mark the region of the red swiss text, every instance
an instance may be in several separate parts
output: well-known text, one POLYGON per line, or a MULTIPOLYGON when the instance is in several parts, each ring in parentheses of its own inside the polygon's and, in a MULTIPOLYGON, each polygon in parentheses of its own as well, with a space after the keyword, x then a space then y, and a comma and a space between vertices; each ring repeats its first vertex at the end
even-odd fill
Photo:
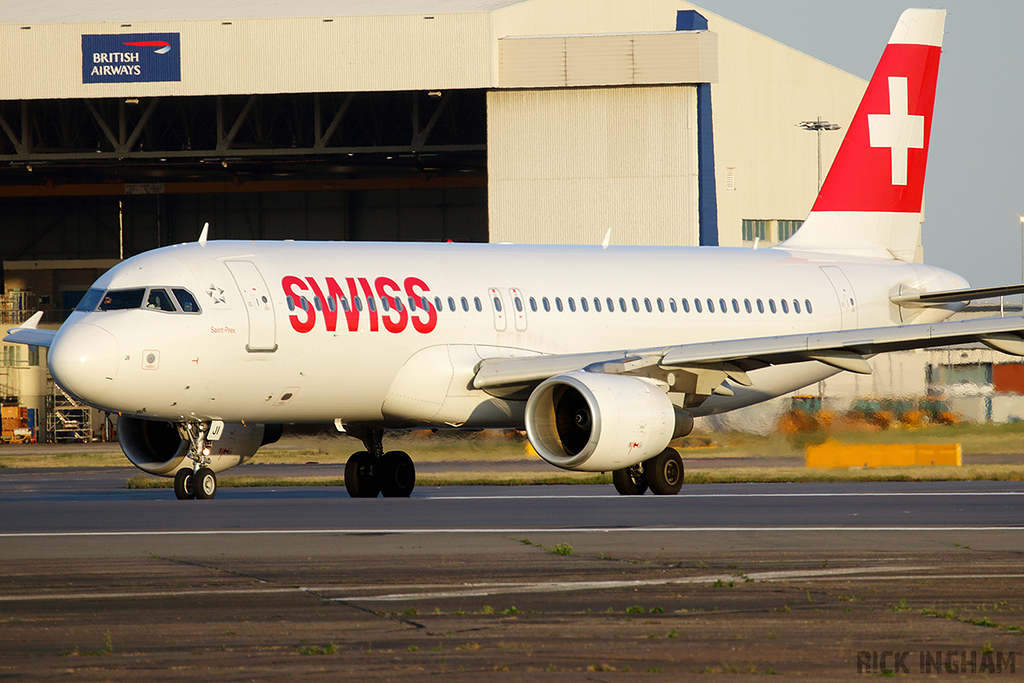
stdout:
POLYGON ((288 317, 294 331, 307 334, 316 327, 319 316, 327 332, 337 331, 340 316, 348 331, 358 331, 361 320, 365 320, 370 332, 385 331, 398 334, 411 325, 415 331, 425 334, 432 332, 437 325, 437 309, 427 296, 430 290, 424 281, 415 277, 406 278, 401 286, 393 279, 384 276, 373 279, 372 287, 369 278, 343 278, 344 286, 332 277, 324 278, 322 284, 312 277, 305 278, 289 275, 282 279, 282 287, 289 301, 289 308, 295 311, 288 317))

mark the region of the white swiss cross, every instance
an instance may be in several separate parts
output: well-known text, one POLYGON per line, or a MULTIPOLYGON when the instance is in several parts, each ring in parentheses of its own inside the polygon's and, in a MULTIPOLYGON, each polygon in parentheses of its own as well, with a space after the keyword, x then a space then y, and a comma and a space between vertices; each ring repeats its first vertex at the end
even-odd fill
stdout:
POLYGON ((891 185, 907 185, 908 148, 924 148, 924 116, 910 115, 908 107, 908 89, 907 78, 890 76, 888 79, 890 114, 868 114, 869 141, 870 147, 889 147, 891 151, 891 185))

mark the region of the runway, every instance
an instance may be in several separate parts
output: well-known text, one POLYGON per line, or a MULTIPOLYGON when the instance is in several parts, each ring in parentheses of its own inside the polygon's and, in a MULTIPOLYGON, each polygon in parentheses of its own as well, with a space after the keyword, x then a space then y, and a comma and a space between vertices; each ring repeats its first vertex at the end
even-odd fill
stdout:
POLYGON ((170 489, 125 490, 132 469, 99 468, 92 470, 0 470, 0 675, 46 677, 71 670, 84 679, 152 680, 153 670, 165 669, 181 680, 270 678, 417 680, 427 672, 465 681, 498 671, 508 680, 533 680, 546 669, 588 680, 595 675, 662 672, 677 680, 717 673, 782 673, 814 680, 841 680, 856 674, 858 652, 940 650, 1017 652, 1024 667, 1019 628, 1024 628, 1024 533, 1024 485, 1014 482, 701 485, 685 487, 678 497, 619 497, 610 486, 422 487, 409 499, 350 499, 341 487, 221 488, 214 501, 176 501, 170 489))

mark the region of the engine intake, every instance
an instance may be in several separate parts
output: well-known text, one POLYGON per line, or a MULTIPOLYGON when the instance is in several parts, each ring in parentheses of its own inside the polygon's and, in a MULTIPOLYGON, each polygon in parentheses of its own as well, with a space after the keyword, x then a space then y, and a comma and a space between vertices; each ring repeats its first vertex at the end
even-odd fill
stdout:
POLYGON ((608 471, 629 467, 660 453, 674 437, 687 435, 693 428, 693 417, 673 405, 665 392, 653 384, 635 377, 578 371, 549 378, 535 389, 527 402, 525 420, 530 443, 541 457, 551 464, 564 469, 584 471, 608 471))
MULTIPOLYGON (((132 463, 141 470, 154 475, 171 476, 184 465, 190 464, 188 460, 189 442, 180 435, 176 424, 164 421, 150 420, 122 415, 118 419, 118 433, 121 449, 132 463)), ((210 442, 211 456, 211 469, 218 472, 243 463, 250 459, 262 445, 275 442, 280 438, 283 430, 281 425, 248 424, 233 423, 226 424, 220 440, 210 442)))

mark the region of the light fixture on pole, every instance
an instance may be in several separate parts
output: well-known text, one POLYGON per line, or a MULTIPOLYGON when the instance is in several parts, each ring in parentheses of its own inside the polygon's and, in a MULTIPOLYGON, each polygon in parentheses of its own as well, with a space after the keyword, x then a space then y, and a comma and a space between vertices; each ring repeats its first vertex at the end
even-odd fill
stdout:
POLYGON ((819 192, 822 184, 822 165, 821 142, 821 135, 822 131, 826 130, 830 131, 839 130, 842 126, 822 120, 820 116, 814 121, 803 121, 795 125, 809 131, 815 131, 817 134, 817 160, 818 164, 817 169, 817 188, 819 192))

